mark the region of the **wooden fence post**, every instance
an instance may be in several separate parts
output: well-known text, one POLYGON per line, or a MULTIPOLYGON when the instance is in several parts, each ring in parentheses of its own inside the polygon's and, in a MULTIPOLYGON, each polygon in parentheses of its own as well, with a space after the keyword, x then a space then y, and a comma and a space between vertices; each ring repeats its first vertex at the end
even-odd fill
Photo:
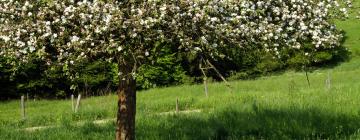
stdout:
POLYGON ((23 96, 21 96, 21 109, 22 119, 25 120, 26 119, 25 108, 25 97, 23 96))
POLYGON ((75 112, 75 106, 74 99, 74 95, 72 93, 71 97, 72 109, 73 112, 75 112))
POLYGON ((203 81, 204 83, 204 89, 206 96, 207 98, 208 96, 208 90, 207 81, 207 77, 204 77, 203 81))
POLYGON ((330 91, 331 87, 331 79, 330 72, 328 72, 327 78, 325 84, 325 88, 326 86, 327 91, 330 91))
POLYGON ((203 80, 204 86, 204 90, 206 97, 208 97, 208 93, 207 80, 207 76, 205 71, 204 70, 208 68, 203 68, 202 65, 202 59, 201 62, 199 64, 199 68, 203 74, 204 75, 203 80))
POLYGON ((75 109, 75 113, 78 112, 80 104, 81 96, 81 94, 79 94, 77 99, 77 103, 75 109))

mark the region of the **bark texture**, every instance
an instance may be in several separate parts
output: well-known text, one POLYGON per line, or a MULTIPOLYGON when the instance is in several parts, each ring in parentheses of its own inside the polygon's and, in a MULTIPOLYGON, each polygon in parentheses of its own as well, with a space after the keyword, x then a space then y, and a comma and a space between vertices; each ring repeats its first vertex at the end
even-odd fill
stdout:
POLYGON ((136 82, 134 78, 133 78, 131 74, 133 66, 133 65, 130 64, 125 62, 119 62, 118 66, 119 68, 119 72, 121 73, 119 77, 118 98, 118 105, 117 120, 116 125, 117 123, 116 134, 116 140, 134 140, 135 138, 135 125, 136 103, 136 82))

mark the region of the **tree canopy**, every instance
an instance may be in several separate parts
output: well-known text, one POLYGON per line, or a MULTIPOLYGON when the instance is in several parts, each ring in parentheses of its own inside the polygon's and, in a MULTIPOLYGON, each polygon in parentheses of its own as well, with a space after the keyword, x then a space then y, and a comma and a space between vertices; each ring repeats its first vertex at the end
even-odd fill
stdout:
MULTIPOLYGON (((141 64, 141 59, 150 55, 149 51, 157 42, 168 42, 179 47, 179 51, 203 53, 209 56, 219 55, 227 56, 216 51, 222 47, 250 47, 259 46, 276 54, 279 49, 297 49, 309 45, 318 49, 338 47, 342 36, 329 20, 330 16, 347 16, 346 8, 340 8, 345 4, 334 0, 322 1, 298 0, 271 0, 267 1, 247 0, 184 0, 162 1, 153 0, 143 1, 91 1, 85 0, 81 1, 67 0, 63 1, 55 0, 51 2, 10 0, 0 2, 0 39, 1 47, 0 54, 5 56, 12 57, 25 62, 31 57, 36 57, 46 60, 48 64, 74 65, 84 59, 95 59, 99 58, 111 61, 120 57, 134 60, 141 64)), ((349 6, 352 2, 346 2, 349 6)))

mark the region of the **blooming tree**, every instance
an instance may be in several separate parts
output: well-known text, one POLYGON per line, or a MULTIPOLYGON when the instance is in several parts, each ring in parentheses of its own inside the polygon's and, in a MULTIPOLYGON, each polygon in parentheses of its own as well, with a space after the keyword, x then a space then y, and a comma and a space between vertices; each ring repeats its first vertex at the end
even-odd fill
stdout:
MULTIPOLYGON (((135 74, 138 66, 143 63, 144 58, 157 54, 149 51, 159 42, 177 46, 179 51, 200 54, 208 58, 219 56, 227 56, 222 54, 218 50, 225 47, 258 47, 279 56, 279 50, 293 50, 300 49, 305 46, 310 46, 316 49, 322 49, 339 47, 342 35, 329 20, 334 17, 347 17, 346 5, 351 5, 351 1, 323 0, 270 0, 266 1, 256 0, 169 0, 165 1, 157 0, 129 0, 121 1, 109 0, 105 1, 95 0, 53 0, 49 2, 17 0, 0 0, 0 55, 13 58, 9 63, 16 65, 27 62, 31 58, 38 58, 46 61, 48 65, 59 65, 71 67, 85 60, 93 60, 100 59, 117 62, 119 71, 118 107, 116 139, 135 139, 135 111, 136 105, 135 74)), ((73 78, 77 75, 75 71, 68 70, 67 75, 73 78)))

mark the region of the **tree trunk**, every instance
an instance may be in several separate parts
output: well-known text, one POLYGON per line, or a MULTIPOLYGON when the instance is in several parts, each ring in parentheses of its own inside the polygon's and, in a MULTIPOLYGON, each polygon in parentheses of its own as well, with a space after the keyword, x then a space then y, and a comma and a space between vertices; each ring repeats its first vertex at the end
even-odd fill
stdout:
POLYGON ((131 74, 133 66, 133 65, 130 64, 125 62, 119 62, 118 68, 120 73, 119 77, 118 98, 118 105, 117 120, 116 125, 117 123, 116 134, 116 140, 134 140, 135 138, 135 125, 136 103, 136 82, 134 78, 133 78, 131 74))

